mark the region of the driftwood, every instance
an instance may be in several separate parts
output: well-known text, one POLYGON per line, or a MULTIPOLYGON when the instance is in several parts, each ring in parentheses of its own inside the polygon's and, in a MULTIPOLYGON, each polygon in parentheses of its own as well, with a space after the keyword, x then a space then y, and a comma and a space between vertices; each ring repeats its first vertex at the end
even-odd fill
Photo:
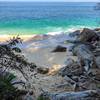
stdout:
POLYGON ((57 93, 49 93, 47 92, 42 94, 42 97, 46 99, 43 100, 100 100, 100 92, 99 94, 100 91, 94 90, 86 90, 88 91, 75 92, 71 92, 57 93))

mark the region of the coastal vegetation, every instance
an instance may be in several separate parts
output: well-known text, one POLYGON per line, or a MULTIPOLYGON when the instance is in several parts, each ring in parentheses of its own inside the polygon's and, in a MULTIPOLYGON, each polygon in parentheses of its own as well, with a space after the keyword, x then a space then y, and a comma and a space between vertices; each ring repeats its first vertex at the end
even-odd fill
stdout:
POLYGON ((21 49, 15 45, 19 44, 17 43, 22 43, 22 42, 21 38, 17 37, 13 37, 15 38, 11 39, 5 43, 0 44, 0 100, 19 100, 20 93, 26 93, 26 91, 22 91, 15 87, 16 84, 25 85, 25 82, 21 81, 22 80, 17 80, 17 77, 9 71, 15 70, 14 71, 18 70, 16 71, 18 71, 22 74, 24 78, 28 81, 28 77, 26 72, 24 71, 25 67, 28 68, 33 69, 37 66, 36 65, 32 63, 28 63, 26 59, 25 59, 23 55, 21 55, 21 49))

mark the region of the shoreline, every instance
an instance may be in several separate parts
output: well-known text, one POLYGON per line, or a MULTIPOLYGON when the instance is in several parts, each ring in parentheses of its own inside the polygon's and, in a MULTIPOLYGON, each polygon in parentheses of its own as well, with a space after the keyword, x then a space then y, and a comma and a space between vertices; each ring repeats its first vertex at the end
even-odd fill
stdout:
MULTIPOLYGON (((48 36, 52 36, 64 34, 69 34, 74 32, 78 30, 81 30, 85 28, 85 26, 83 26, 79 28, 77 26, 75 29, 75 27, 67 29, 67 31, 61 31, 63 30, 58 31, 54 31, 42 34, 26 34, 28 35, 24 34, 23 35, 21 34, 22 35, 15 34, 13 35, 9 34, 11 35, 4 34, 0 35, 0 42, 4 42, 14 37, 18 36, 24 41, 26 41, 30 39, 31 38, 35 39, 36 37, 36 40, 38 36, 44 36, 42 35, 46 36, 44 35, 48 36)), ((98 27, 86 27, 93 30, 97 28, 100 28, 98 27)))
POLYGON ((23 41, 26 41, 31 38, 37 36, 35 34, 33 35, 0 35, 0 42, 4 42, 7 41, 12 38, 15 37, 19 36, 23 41))

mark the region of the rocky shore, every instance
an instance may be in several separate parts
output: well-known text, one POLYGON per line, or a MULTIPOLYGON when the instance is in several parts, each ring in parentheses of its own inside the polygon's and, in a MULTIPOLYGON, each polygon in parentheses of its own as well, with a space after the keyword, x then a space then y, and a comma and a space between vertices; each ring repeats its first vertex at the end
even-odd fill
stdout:
MULTIPOLYGON (((45 48, 44 48, 38 52, 40 56, 35 55, 33 60, 32 57, 33 57, 31 52, 30 51, 31 63, 32 61, 36 64, 33 64, 35 65, 28 63, 26 68, 22 67, 22 71, 25 76, 24 78, 22 74, 20 74, 21 72, 13 70, 14 74, 25 83, 25 88, 23 85, 20 89, 18 84, 17 86, 20 90, 27 91, 21 96, 21 100, 100 100, 100 52, 100 30, 99 28, 91 30, 92 29, 83 28, 85 29, 79 30, 78 30, 69 34, 69 36, 73 39, 69 40, 67 38, 62 41, 59 39, 60 42, 57 42, 55 46, 54 44, 53 47, 49 47, 47 52, 45 48), (34 59, 37 59, 38 57, 41 63, 39 65, 38 62, 40 62, 34 59), (46 63, 50 63, 52 62, 54 63, 46 65, 48 64, 46 63), (55 62, 55 59, 59 59, 57 60, 55 62), (46 60, 43 62, 41 61, 46 60)), ((26 52, 22 50, 22 52, 27 59, 27 57, 26 52)), ((51 43, 51 36, 50 35, 48 39, 51 43)), ((61 36, 56 36, 57 39, 61 36)), ((12 70, 10 69, 9 69, 10 73, 12 70)), ((30 41, 27 42, 31 43, 30 41)))
MULTIPOLYGON (((79 30, 70 34, 72 37, 76 37, 76 40, 72 41, 66 41, 68 45, 68 43, 69 43, 73 44, 70 50, 70 52, 72 52, 74 58, 76 55, 77 61, 75 58, 75 60, 71 58, 66 57, 66 61, 65 65, 56 72, 57 77, 61 76, 62 78, 62 82, 60 83, 55 84, 54 87, 55 90, 42 93, 40 97, 42 98, 43 96, 44 100, 67 100, 98 100, 100 99, 99 88, 100 90, 99 84, 100 86, 100 63, 99 65, 100 59, 100 53, 99 55, 100 49, 100 29, 96 29, 92 30, 85 28, 83 30, 79 30)), ((67 49, 66 47, 66 49, 62 46, 57 46, 55 50, 52 51, 55 52, 65 52, 67 49)))

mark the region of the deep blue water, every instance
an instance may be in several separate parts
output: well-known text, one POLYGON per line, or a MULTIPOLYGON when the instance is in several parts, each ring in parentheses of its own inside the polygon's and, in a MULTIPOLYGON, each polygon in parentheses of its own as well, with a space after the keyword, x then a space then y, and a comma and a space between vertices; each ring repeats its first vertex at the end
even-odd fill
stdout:
POLYGON ((42 34, 50 32, 65 31, 65 32, 71 29, 86 27, 99 27, 100 25, 100 12, 99 10, 95 10, 94 8, 96 4, 97 3, 84 3, 80 2, 76 3, 55 2, 50 3, 44 2, 45 3, 41 2, 0 2, 0 34, 42 34))

